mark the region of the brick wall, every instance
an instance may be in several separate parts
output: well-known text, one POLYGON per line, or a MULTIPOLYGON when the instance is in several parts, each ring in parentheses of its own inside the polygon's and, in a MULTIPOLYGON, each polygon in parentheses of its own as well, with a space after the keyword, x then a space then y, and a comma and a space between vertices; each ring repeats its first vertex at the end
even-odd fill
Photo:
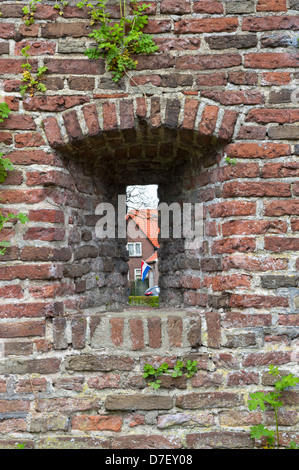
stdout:
MULTIPOLYGON (((0 362, 0 447, 15 447, 16 442, 26 442, 27 447, 150 448, 251 448, 262 444, 251 440, 249 426, 270 421, 272 416, 248 411, 247 400, 250 391, 267 389, 269 363, 298 375, 298 247, 298 192, 298 134, 299 106, 294 97, 299 64, 297 41, 299 25, 299 4, 296 0, 200 1, 152 0, 146 31, 153 34, 160 52, 150 57, 138 57, 138 69, 115 85, 102 59, 92 62, 83 55, 92 29, 87 14, 70 1, 62 17, 53 7, 54 1, 44 1, 37 6, 34 25, 24 26, 21 3, 1 1, 0 36, 0 70, 4 98, 13 112, 0 126, 1 147, 15 167, 1 188, 1 204, 4 209, 27 212, 30 223, 13 225, 0 234, 12 243, 0 263, 0 335, 5 355, 0 362), (101 202, 115 202, 127 184, 158 184, 161 202, 204 202, 205 225, 204 240, 201 249, 191 255, 177 239, 163 240, 159 256, 162 309, 141 311, 124 309, 126 295, 127 257, 124 239, 99 240, 95 235, 96 207, 101 202), (162 388, 154 392, 142 377, 145 362, 159 366, 164 360, 173 366, 179 357, 198 360, 198 372, 191 380, 163 378, 162 388), (18 90, 22 74, 20 48, 31 44, 32 66, 47 65, 46 94, 22 99, 18 90), (236 161, 234 165, 227 163, 226 157, 236 161)), ((286 406, 279 412, 284 446, 292 439, 299 443, 299 396, 296 388, 286 393, 286 406)), ((111 14, 119 17, 118 2, 109 2, 111 14)))

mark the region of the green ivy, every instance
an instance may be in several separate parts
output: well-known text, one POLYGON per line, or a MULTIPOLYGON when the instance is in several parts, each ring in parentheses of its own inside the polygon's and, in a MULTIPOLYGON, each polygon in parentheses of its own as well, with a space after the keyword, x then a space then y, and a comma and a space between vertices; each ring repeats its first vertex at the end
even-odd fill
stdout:
POLYGON ((112 21, 106 11, 106 6, 107 0, 98 1, 96 7, 85 0, 77 4, 78 8, 83 8, 86 6, 90 8, 91 24, 99 23, 101 28, 93 30, 89 37, 93 38, 97 43, 97 47, 87 49, 85 53, 90 59, 95 60, 103 57, 106 61, 108 69, 112 74, 112 78, 116 83, 129 70, 136 69, 138 61, 133 57, 139 54, 150 54, 155 52, 159 49, 155 44, 151 36, 142 32, 143 28, 148 22, 148 16, 144 13, 148 6, 147 4, 138 5, 136 0, 132 0, 132 16, 126 17, 126 0, 120 0, 120 9, 121 19, 117 22, 112 21))

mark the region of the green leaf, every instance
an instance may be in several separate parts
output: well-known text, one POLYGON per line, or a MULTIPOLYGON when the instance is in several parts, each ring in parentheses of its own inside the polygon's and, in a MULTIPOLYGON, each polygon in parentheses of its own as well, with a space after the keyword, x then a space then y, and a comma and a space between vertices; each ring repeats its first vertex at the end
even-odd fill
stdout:
POLYGON ((269 437, 274 436, 275 432, 265 427, 264 425, 260 424, 261 425, 254 426, 250 428, 251 432, 251 437, 254 438, 259 439, 263 436, 269 437))
POLYGON ((252 398, 248 402, 249 409, 250 411, 254 410, 259 406, 263 412, 265 409, 265 405, 264 401, 265 395, 263 392, 255 392, 248 395, 252 398))

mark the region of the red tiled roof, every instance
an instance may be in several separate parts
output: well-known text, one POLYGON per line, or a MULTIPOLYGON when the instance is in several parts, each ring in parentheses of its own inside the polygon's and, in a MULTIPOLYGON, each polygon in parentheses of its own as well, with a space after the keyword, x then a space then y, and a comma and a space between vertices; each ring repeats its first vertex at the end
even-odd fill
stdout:
POLYGON ((151 263, 155 262, 158 258, 158 255, 156 251, 154 254, 149 257, 146 261, 146 263, 151 263))
POLYGON ((126 217, 127 221, 130 217, 142 231, 155 247, 159 249, 158 236, 159 231, 158 222, 158 213, 157 209, 142 209, 140 210, 130 211, 126 217))

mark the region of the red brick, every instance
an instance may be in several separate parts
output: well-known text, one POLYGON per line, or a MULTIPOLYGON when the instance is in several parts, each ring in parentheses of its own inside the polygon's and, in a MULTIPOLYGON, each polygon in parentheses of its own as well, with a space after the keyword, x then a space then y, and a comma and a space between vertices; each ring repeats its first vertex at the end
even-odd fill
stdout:
POLYGON ((218 133, 218 138, 224 140, 229 141, 232 137, 234 132, 236 121, 237 123, 238 114, 237 112, 230 110, 225 110, 224 113, 221 125, 220 126, 218 133))
POLYGON ((248 315, 247 313, 233 312, 227 312, 224 317, 222 321, 224 327, 228 328, 257 327, 267 326, 271 326, 272 322, 272 314, 252 314, 248 315))
POLYGON ((246 275, 242 275, 236 274, 237 275, 225 276, 221 276, 205 277, 204 279, 203 286, 208 287, 212 287, 213 291, 218 291, 220 292, 226 290, 232 290, 238 287, 243 287, 245 288, 250 287, 251 276, 246 275))
POLYGON ((0 279, 3 280, 24 279, 56 279, 62 277, 62 270, 60 266, 54 266, 51 264, 34 264, 30 265, 24 264, 19 265, 10 265, 0 267, 0 279))
POLYGON ((293 232, 299 231, 299 219, 295 219, 291 220, 291 228, 293 232))
POLYGON ((180 51, 197 50, 200 48, 201 40, 199 37, 191 36, 186 36, 184 37, 155 37, 154 40, 155 44, 159 47, 159 52, 163 52, 166 53, 170 51, 180 51))
POLYGON ((132 349, 135 350, 139 350, 143 349, 144 345, 144 338, 143 323, 142 319, 134 318, 129 320, 130 332, 130 336, 132 344, 132 349))
MULTIPOLYGON (((96 60, 84 59, 54 59, 46 58, 44 60, 44 64, 48 69, 47 73, 62 74, 70 75, 71 74, 77 75, 81 75, 84 69, 84 74, 91 75, 102 75, 104 72, 104 62, 100 59, 96 60)), ((0 63, 0 71, 1 69, 1 61, 0 63)), ((64 28, 64 24, 61 26, 64 28)))
POLYGON ((185 303, 190 306, 206 306, 207 300, 207 298, 205 294, 198 292, 190 291, 186 291, 184 294, 184 303, 185 303))
POLYGON ((280 252, 289 251, 295 251, 293 252, 299 251, 299 238, 283 237, 265 237, 265 249, 269 251, 280 253, 280 252))
POLYGON ((169 339, 170 347, 181 347, 182 345, 183 321, 182 323, 182 317, 172 316, 168 318, 168 335, 169 339))
POLYGON ((283 221, 257 220, 233 220, 222 224, 222 236, 239 235, 248 235, 269 233, 286 233, 287 229, 287 222, 283 221))
POLYGON ((196 84, 201 87, 202 86, 210 86, 208 87, 226 85, 227 81, 226 74, 222 72, 215 73, 207 74, 201 74, 197 76, 196 80, 196 84))
POLYGON ((224 198, 233 197, 275 197, 279 196, 284 197, 291 197, 291 189, 289 183, 271 182, 230 182, 224 184, 222 194, 224 198))
POLYGON ((16 130, 35 130, 36 128, 35 122, 31 116, 25 115, 11 114, 8 118, 3 121, 5 122, 0 123, 0 127, 3 129, 16 130))
POLYGON ((61 305, 57 302, 53 302, 51 303, 32 303, 10 304, 2 304, 0 307, 0 318, 6 318, 39 317, 51 317, 57 315, 61 312, 61 305))
POLYGON ((294 215, 299 215, 299 200, 294 200, 288 201, 278 200, 280 201, 275 201, 268 203, 265 204, 265 215, 270 216, 294 215))
POLYGON ((95 431, 112 431, 117 432, 121 430, 123 420, 122 417, 115 415, 116 416, 102 415, 81 415, 79 416, 74 416, 72 422, 72 429, 78 430, 86 432, 95 431))
POLYGON ((215 14, 219 14, 223 13, 223 6, 221 2, 220 1, 208 0, 200 0, 194 2, 193 9, 194 13, 204 13, 215 14))
POLYGON ((15 143, 17 148, 30 147, 38 147, 44 145, 45 143, 43 137, 38 133, 31 132, 27 133, 19 134, 15 135, 15 143))
POLYGON ((69 137, 70 141, 82 140, 83 139, 83 135, 81 127, 77 116, 77 112, 74 110, 63 115, 63 118, 67 133, 69 137))
POLYGON ((2 204, 16 204, 21 203, 34 204, 40 202, 45 199, 46 195, 43 189, 33 189, 26 191, 24 190, 8 189, 1 192, 2 204))
POLYGON ((187 70, 203 70, 212 69, 227 68, 237 66, 242 64, 242 57, 238 54, 212 54, 210 55, 185 55, 177 58, 176 65, 176 69, 187 70))
POLYGON ((226 202, 222 202, 210 205, 208 207, 211 217, 215 218, 224 217, 237 216, 256 215, 256 202, 236 201, 228 201, 226 202))
POLYGON ((5 145, 11 145, 13 143, 13 139, 12 138, 13 134, 9 132, 0 132, 0 142, 5 145))
POLYGON ((254 91, 230 91, 232 90, 224 91, 205 91, 205 90, 201 92, 201 96, 211 99, 214 101, 218 102, 223 105, 227 105, 250 104, 260 104, 264 103, 264 97, 261 93, 254 91))
POLYGON ((299 28, 299 21, 298 17, 294 16, 295 17, 289 16, 266 16, 268 17, 244 18, 242 25, 243 30, 254 31, 258 31, 281 30, 289 30, 287 29, 298 30, 299 28))
POLYGON ((30 56, 50 55, 54 55, 55 53, 56 48, 56 44, 53 40, 53 42, 39 41, 22 41, 16 43, 14 52, 16 56, 20 56, 21 54, 21 50, 25 47, 30 46, 29 52, 30 56))
POLYGON ((171 32, 172 24, 171 20, 165 19, 149 19, 147 24, 144 27, 143 31, 148 34, 152 34, 167 33, 171 32))
POLYGON ((70 108, 89 102, 90 98, 78 95, 74 96, 67 96, 55 95, 53 96, 36 96, 25 99, 23 103, 25 110, 32 111, 43 111, 56 112, 63 111, 70 108))
POLYGON ((111 318, 110 320, 111 336, 111 340, 115 346, 121 346, 123 343, 124 338, 123 335, 124 323, 124 319, 122 318, 111 318))
POLYGON ((238 19, 229 17, 230 18, 213 18, 193 19, 181 20, 175 23, 174 33, 179 34, 191 33, 196 34, 210 32, 232 32, 236 30, 238 26, 238 19))
POLYGON ((46 135, 46 136, 51 147, 55 148, 63 144, 63 138, 61 134, 59 125, 55 117, 47 117, 43 122, 44 128, 46 135))
POLYGON ((51 209, 33 209, 28 212, 28 217, 30 221, 38 222, 57 223, 63 223, 64 221, 64 215, 63 211, 59 210, 51 209))
POLYGON ((155 349, 160 348, 162 344, 161 318, 159 317, 152 317, 148 318, 148 331, 149 343, 149 347, 155 349))
POLYGON ((218 111, 219 111, 217 106, 206 106, 203 111, 200 124, 199 125, 199 132, 201 135, 208 136, 212 135, 215 129, 217 121, 218 111))
POLYGON ((37 23, 33 24, 29 25, 31 26, 26 26, 25 24, 21 24, 19 28, 19 32, 20 32, 22 36, 27 37, 37 37, 39 33, 39 31, 40 25, 37 23))
POLYGON ((19 322, 0 324, 0 338, 28 337, 33 336, 44 336, 45 332, 45 322, 19 322))
POLYGON ((208 347, 215 348, 220 348, 221 344, 221 318, 219 314, 212 312, 208 312, 210 313, 206 313, 207 332, 208 336, 208 347))
POLYGON ((264 159, 277 158, 290 155, 291 151, 290 146, 286 144, 274 143, 240 143, 236 144, 230 144, 225 148, 228 157, 233 158, 244 158, 248 159, 253 158, 259 158, 264 159))
POLYGON ((100 130, 98 118, 98 114, 96 106, 92 104, 93 105, 87 105, 82 108, 84 116, 85 121, 88 128, 89 136, 91 136, 99 134, 100 130))
POLYGON ((267 73, 261 73, 260 76, 260 83, 262 86, 275 85, 281 85, 290 83, 291 79, 291 76, 289 72, 269 72, 267 73))
POLYGON ((271 11, 269 12, 278 11, 287 11, 286 2, 286 0, 258 0, 257 7, 257 11, 271 11))
POLYGON ((23 412, 28 412, 30 407, 30 402, 27 400, 7 400, 4 399, 0 400, 0 413, 4 413, 23 412))
POLYGON ((190 0, 162 0, 161 3, 160 9, 161 13, 181 14, 190 13, 191 9, 190 2, 190 0))
POLYGON ((216 241, 212 244, 211 253, 214 254, 231 253, 238 252, 251 252, 255 251, 255 241, 253 238, 245 237, 235 237, 216 241))
POLYGON ((246 367, 254 366, 256 367, 262 365, 271 365, 269 364, 278 365, 286 364, 291 362, 291 352, 275 351, 273 352, 269 352, 261 353, 263 352, 249 354, 244 358, 243 362, 243 366, 246 367))
POLYGON ((251 109, 246 118, 246 122, 255 122, 265 124, 272 122, 275 122, 280 124, 287 123, 293 123, 299 121, 299 109, 273 109, 275 108, 267 109, 261 109, 251 109))
POLYGON ((292 67, 299 67, 299 54, 292 54, 284 52, 280 53, 279 52, 275 53, 257 53, 245 54, 245 67, 257 69, 280 69, 292 67))
POLYGON ((230 300, 230 307, 246 308, 250 307, 255 308, 261 308, 284 307, 288 307, 289 303, 287 298, 276 296, 266 296, 250 294, 240 295, 242 294, 232 294, 230 300))
POLYGON ((118 127, 117 119, 116 106, 114 103, 109 102, 105 102, 104 104, 103 102, 103 125, 104 131, 107 131, 116 130, 118 127))
POLYGON ((65 229, 46 227, 30 227, 26 232, 23 237, 24 240, 33 240, 54 241, 60 241, 64 240, 65 236, 65 229))
POLYGON ((13 23, 1 23, 0 28, 0 37, 6 39, 10 39, 14 38, 15 34, 15 27, 13 23))
POLYGON ((225 257, 223 261, 223 270, 226 271, 232 269, 241 269, 250 272, 285 270, 288 266, 288 260, 281 258, 276 258, 265 256, 259 258, 250 256, 242 255, 237 254, 231 257, 225 257))
POLYGON ((199 108, 199 104, 198 100, 190 98, 186 100, 184 110, 184 119, 182 124, 182 128, 184 129, 188 129, 192 130, 194 127, 198 109, 199 108))
POLYGON ((7 298, 22 298, 23 296, 23 291, 20 285, 8 285, 6 286, 0 287, 0 297, 4 299, 7 298))
POLYGON ((272 163, 267 163, 263 166, 262 170, 261 175, 264 178, 277 178, 294 177, 298 177, 299 175, 299 163, 297 162, 290 162, 274 163, 270 162, 272 163))

